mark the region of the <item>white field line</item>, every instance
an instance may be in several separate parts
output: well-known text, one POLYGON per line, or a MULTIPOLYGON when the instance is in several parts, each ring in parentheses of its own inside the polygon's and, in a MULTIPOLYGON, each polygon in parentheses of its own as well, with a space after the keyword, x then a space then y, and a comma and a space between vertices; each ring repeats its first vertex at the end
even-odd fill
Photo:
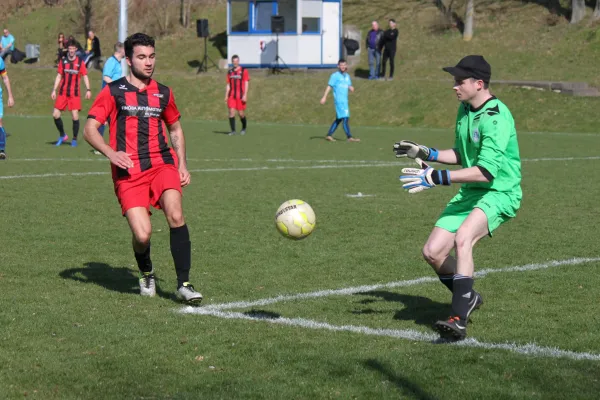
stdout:
POLYGON ((186 307, 177 311, 184 314, 207 315, 227 319, 236 319, 267 322, 287 326, 326 330, 336 332, 348 332, 366 335, 381 336, 420 342, 441 343, 454 346, 479 348, 490 350, 504 350, 519 354, 535 357, 566 358, 582 360, 600 361, 600 354, 563 350, 556 347, 547 347, 529 343, 524 345, 513 343, 491 343, 481 342, 471 337, 459 342, 441 342, 438 335, 407 329, 403 330, 374 328, 363 326, 345 325, 339 326, 317 321, 299 318, 291 318, 279 317, 273 318, 249 315, 239 312, 226 312, 214 309, 193 307, 186 307))
MULTIPOLYGON (((364 160, 337 160, 333 159, 327 160, 312 160, 290 159, 268 159, 260 160, 248 158, 232 159, 206 159, 188 158, 187 162, 254 162, 259 163, 263 162, 270 163, 305 163, 328 164, 383 164, 392 166, 395 165, 406 165, 406 159, 402 161, 364 160)), ((11 162, 101 162, 108 163, 107 159, 103 157, 95 158, 22 158, 10 159, 11 162)), ((561 161, 596 160, 600 159, 600 156, 584 156, 582 157, 551 157, 529 158, 523 158, 521 162, 561 161)))
MULTIPOLYGON (((241 301, 204 306, 202 310, 221 310, 247 308, 268 305, 276 303, 332 296, 349 295, 377 290, 385 288, 393 288, 410 286, 437 281, 437 277, 428 276, 409 280, 397 281, 380 284, 367 285, 337 289, 329 289, 312 292, 278 296, 251 301, 241 301)), ((521 266, 515 266, 504 268, 481 270, 475 273, 475 278, 482 278, 492 273, 521 272, 545 269, 562 266, 577 265, 600 261, 600 257, 595 258, 574 258, 562 260, 555 260, 542 263, 529 264, 521 266)))
MULTIPOLYGON (((191 169, 190 172, 201 172, 205 173, 216 172, 233 172, 279 170, 296 170, 319 169, 365 168, 366 167, 387 167, 408 166, 413 165, 413 162, 373 162, 375 163, 356 161, 360 164, 340 164, 338 165, 332 164, 301 166, 272 166, 237 168, 217 168, 191 169)), ((94 172, 62 173, 30 174, 8 175, 4 176, 0 175, 0 180, 9 180, 31 178, 46 178, 55 177, 105 175, 109 175, 109 171, 98 171, 94 172)), ((538 158, 522 159, 523 162, 561 161, 592 160, 599 160, 600 156, 592 156, 588 157, 574 157, 552 158, 538 158)))
MULTIPOLYGON (((365 130, 392 130, 397 132, 398 130, 405 131, 413 131, 430 133, 449 132, 454 132, 450 127, 449 129, 443 128, 409 127, 379 126, 362 126, 358 125, 353 127, 354 129, 365 130)), ((574 136, 595 136, 600 137, 600 133, 567 132, 525 131, 518 131, 519 135, 527 134, 536 135, 551 135, 574 136)), ((253 122, 253 126, 274 126, 297 127, 322 127, 329 128, 331 125, 317 124, 306 124, 298 123, 294 124, 266 122, 253 122)), ((41 119, 48 119, 48 116, 34 115, 5 115, 5 118, 41 119)), ((217 120, 185 119, 185 122, 198 123, 223 123, 223 121, 217 120)))

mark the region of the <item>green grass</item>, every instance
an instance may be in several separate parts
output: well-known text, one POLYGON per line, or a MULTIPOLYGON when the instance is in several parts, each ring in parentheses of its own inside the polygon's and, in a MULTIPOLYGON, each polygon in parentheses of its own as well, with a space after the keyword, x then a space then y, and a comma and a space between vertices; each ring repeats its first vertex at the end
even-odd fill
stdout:
MULTIPOLYGON (((160 212, 154 212, 153 259, 159 279, 160 296, 149 300, 136 294, 137 283, 129 231, 115 199, 109 175, 74 175, 70 173, 108 172, 107 162, 91 154, 88 146, 53 148, 56 134, 49 118, 8 117, 4 121, 9 133, 8 160, 3 162, 0 176, 66 174, 58 176, 0 179, 3 215, 0 230, 2 249, 0 333, 0 385, 4 398, 113 398, 206 399, 453 398, 595 398, 600 388, 600 362, 527 356, 505 351, 441 345, 383 337, 175 313, 181 306, 172 299, 176 281, 168 244, 168 227, 160 212)), ((205 296, 205 305, 432 276, 419 252, 438 214, 457 188, 437 188, 413 197, 403 192, 397 179, 402 165, 367 166, 383 162, 396 163, 389 146, 400 137, 442 147, 451 145, 453 137, 447 130, 355 127, 355 134, 364 140, 358 144, 323 142, 324 126, 251 123, 246 137, 229 137, 215 132, 226 131, 226 122, 199 122, 187 117, 184 121, 193 183, 184 190, 185 218, 190 227, 193 251, 192 280, 205 296), (278 235, 272 219, 279 204, 294 197, 310 202, 317 214, 317 229, 305 241, 293 242, 278 235), (356 200, 345 195, 360 192, 376 196, 356 200)), ((592 134, 533 134, 521 131, 524 201, 516 219, 501 227, 493 239, 485 239, 476 247, 475 258, 478 268, 496 268, 577 257, 598 257, 593 221, 598 220, 597 193, 592 183, 584 191, 576 170, 593 171, 598 160, 536 160, 532 159, 598 156, 600 137, 592 134)), ((469 335, 487 343, 529 344, 599 354, 597 308, 598 262, 538 271, 492 274, 475 282, 487 302, 473 317, 469 335)), ((449 292, 437 282, 361 294, 273 304, 253 310, 291 318, 303 318, 334 324, 431 332, 428 325, 449 313, 449 292)))

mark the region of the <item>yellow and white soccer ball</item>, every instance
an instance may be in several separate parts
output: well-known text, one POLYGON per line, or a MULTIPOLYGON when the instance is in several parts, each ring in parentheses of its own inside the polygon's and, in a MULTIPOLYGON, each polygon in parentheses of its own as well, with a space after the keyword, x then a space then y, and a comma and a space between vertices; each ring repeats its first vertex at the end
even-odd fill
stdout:
POLYGON ((285 237, 296 240, 302 239, 310 235, 313 231, 316 225, 316 217, 314 212, 309 204, 301 200, 294 199, 284 202, 278 209, 275 216, 275 223, 278 230, 285 237))

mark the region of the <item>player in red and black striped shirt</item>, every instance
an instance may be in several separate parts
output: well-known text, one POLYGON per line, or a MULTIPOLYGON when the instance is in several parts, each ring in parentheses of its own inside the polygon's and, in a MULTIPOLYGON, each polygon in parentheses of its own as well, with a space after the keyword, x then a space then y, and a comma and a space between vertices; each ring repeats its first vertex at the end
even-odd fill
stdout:
POLYGON ((170 245, 177 275, 179 297, 186 302, 201 302, 202 296, 189 282, 189 273, 191 262, 191 246, 188 228, 183 218, 182 201, 182 187, 190 184, 190 175, 187 169, 184 133, 179 120, 180 116, 171 89, 151 79, 155 65, 155 43, 153 38, 142 33, 136 33, 125 40, 125 53, 130 72, 128 76, 109 83, 96 98, 88 116, 84 131, 84 137, 94 148, 104 154, 111 162, 115 192, 133 235, 133 248, 140 272, 140 290, 142 295, 152 296, 156 294, 155 277, 150 255, 151 220, 149 206, 163 210, 170 228, 170 245), (108 146, 97 129, 110 119, 110 136, 108 146), (169 147, 166 134, 168 130, 173 148, 169 147))
POLYGON ((79 112, 81 108, 80 81, 82 76, 87 89, 84 97, 89 100, 91 97, 90 85, 85 64, 82 59, 76 55, 77 47, 74 42, 68 42, 68 54, 58 62, 58 74, 55 79, 53 90, 50 97, 55 101, 53 113, 54 122, 59 132, 59 138, 56 144, 58 147, 69 138, 64 131, 64 126, 61 117, 61 112, 67 109, 71 111, 73 123, 73 138, 71 142, 72 147, 77 146, 77 138, 79 130, 79 112))
POLYGON ((232 58, 232 67, 228 72, 226 80, 227 81, 225 101, 227 104, 229 111, 229 119, 231 131, 229 135, 236 135, 235 122, 235 114, 237 109, 242 125, 242 129, 240 133, 243 136, 246 132, 247 122, 245 114, 249 84, 249 75, 246 69, 239 65, 239 57, 235 54, 232 58))

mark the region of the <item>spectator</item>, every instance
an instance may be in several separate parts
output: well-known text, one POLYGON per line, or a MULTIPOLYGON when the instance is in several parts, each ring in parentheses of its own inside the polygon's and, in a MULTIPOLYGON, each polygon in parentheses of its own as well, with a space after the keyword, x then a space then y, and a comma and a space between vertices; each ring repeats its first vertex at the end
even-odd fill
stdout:
POLYGON ((14 43, 15 41, 14 37, 10 34, 9 30, 5 28, 3 31, 3 35, 0 41, 0 56, 4 61, 8 55, 13 53, 15 49, 14 43))
POLYGON ((99 39, 95 35, 93 31, 88 31, 88 37, 86 42, 86 46, 84 60, 86 67, 89 67, 90 62, 97 59, 101 58, 101 52, 99 39))
POLYGON ((67 52, 67 48, 66 43, 64 36, 62 32, 58 34, 57 45, 57 58, 56 62, 57 66, 58 64, 63 57, 66 56, 67 52))
POLYGON ((380 69, 381 57, 381 50, 383 46, 383 40, 384 32, 380 29, 377 21, 372 21, 372 29, 368 33, 366 39, 366 46, 368 50, 368 56, 370 71, 369 80, 378 79, 378 74, 380 69))
POLYGON ((386 64, 389 59, 390 69, 389 80, 393 80, 395 65, 395 56, 397 48, 398 29, 396 27, 396 21, 393 19, 389 19, 389 29, 385 31, 384 36, 384 46, 381 77, 385 79, 386 71, 386 64))
MULTIPOLYGON (((113 55, 108 59, 104 65, 102 75, 102 88, 103 88, 110 83, 119 79, 123 76, 121 64, 121 61, 125 56, 123 43, 117 42, 114 46, 114 51, 113 55)), ((98 130, 103 137, 105 126, 109 125, 109 120, 105 124, 100 126, 98 130)), ((103 154, 94 149, 94 154, 99 155, 103 154)))

